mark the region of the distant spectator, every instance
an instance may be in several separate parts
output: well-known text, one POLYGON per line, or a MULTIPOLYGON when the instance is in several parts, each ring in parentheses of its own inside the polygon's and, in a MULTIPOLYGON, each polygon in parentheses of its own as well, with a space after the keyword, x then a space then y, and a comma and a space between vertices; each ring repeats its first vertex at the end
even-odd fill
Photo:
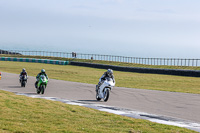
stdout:
POLYGON ((76 53, 74 52, 72 52, 72 57, 76 58, 76 53))

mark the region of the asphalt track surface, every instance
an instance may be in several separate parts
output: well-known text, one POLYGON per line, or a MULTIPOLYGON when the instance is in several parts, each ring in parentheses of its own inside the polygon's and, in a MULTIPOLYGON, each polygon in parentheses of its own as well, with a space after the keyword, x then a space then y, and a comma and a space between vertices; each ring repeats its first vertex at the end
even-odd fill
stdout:
MULTIPOLYGON (((99 104, 111 106, 128 109, 136 111, 146 112, 152 114, 167 116, 171 117, 190 121, 200 123, 200 94, 192 94, 171 92, 148 90, 130 88, 120 87, 116 87, 111 91, 110 96, 107 102, 100 101, 96 101, 95 85, 82 83, 73 82, 50 79, 47 87, 43 96, 48 97, 56 97, 71 100, 81 101, 86 103, 99 104)), ((17 93, 23 93, 33 95, 37 95, 34 86, 35 81, 36 81, 35 77, 29 76, 28 82, 26 87, 24 88, 21 87, 19 81, 19 75, 10 73, 2 72, 2 78, 0 81, 0 89, 9 91, 17 93)))

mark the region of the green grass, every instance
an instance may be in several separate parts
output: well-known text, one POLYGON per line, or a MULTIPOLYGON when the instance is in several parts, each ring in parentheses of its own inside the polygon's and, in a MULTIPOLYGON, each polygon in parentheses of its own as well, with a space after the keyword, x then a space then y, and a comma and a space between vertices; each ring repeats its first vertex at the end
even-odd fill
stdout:
MULTIPOLYGON (((149 74, 145 74, 137 73, 126 72, 114 71, 114 73, 116 81, 116 86, 121 87, 137 88, 142 89, 160 90, 165 91, 178 92, 191 93, 200 94, 200 89, 199 85, 200 81, 200 78, 194 77, 170 76, 172 75, 149 74)), ((99 79, 105 71, 106 70, 100 69, 92 68, 67 65, 64 66, 60 65, 42 64, 34 63, 16 62, 0 61, 0 71, 8 72, 13 73, 19 74, 21 72, 22 68, 26 68, 27 71, 30 76, 36 76, 41 70, 43 68, 45 69, 49 77, 53 79, 65 80, 70 81, 86 83, 93 84, 97 84, 99 79)))
POLYGON ((169 69, 178 69, 195 70, 200 70, 200 67, 184 66, 172 66, 156 65, 147 65, 131 63, 116 62, 112 61, 103 61, 95 60, 83 59, 69 58, 53 57, 37 56, 32 56, 16 55, 1 55, 0 53, 0 57, 13 57, 30 58, 35 58, 44 59, 61 60, 69 61, 86 62, 100 64, 114 65, 119 66, 136 67, 148 68, 152 68, 169 69))
MULTIPOLYGON (((10 92, 0 91, 0 132, 6 133, 9 132, 53 132, 116 132, 143 133, 156 133, 160 132, 167 133, 187 133, 195 132, 190 130, 182 128, 171 126, 154 123, 144 120, 135 119, 122 116, 115 115, 104 112, 102 112, 92 109, 76 106, 68 105, 58 102, 54 102, 42 99, 36 99, 28 98, 24 96, 17 96, 10 92)), ((185 77, 164 75, 146 74, 131 73, 125 72, 114 71, 117 83, 116 85, 126 87, 148 89, 183 92, 194 93, 200 94, 200 89, 198 88, 200 79, 198 78, 185 77)), ((15 62, 0 61, 0 71, 6 72, 15 73, 19 74, 22 68, 26 68, 29 75, 36 76, 41 69, 45 68, 47 73, 50 78, 64 80, 87 83, 96 84, 99 78, 105 70, 83 67, 72 66, 70 65, 65 66, 33 63, 15 62)))
POLYGON ((31 133, 38 132, 36 133, 51 132, 64 132, 88 132, 93 133, 95 132, 102 133, 106 132, 111 133, 192 133, 196 131, 194 131, 183 128, 154 123, 146 120, 135 119, 123 116, 116 115, 88 108, 78 106, 70 105, 65 104, 60 102, 52 101, 41 99, 36 99, 23 96, 18 96, 13 93, 0 90, 0 132, 4 133, 8 133, 12 132, 17 133, 31 133))

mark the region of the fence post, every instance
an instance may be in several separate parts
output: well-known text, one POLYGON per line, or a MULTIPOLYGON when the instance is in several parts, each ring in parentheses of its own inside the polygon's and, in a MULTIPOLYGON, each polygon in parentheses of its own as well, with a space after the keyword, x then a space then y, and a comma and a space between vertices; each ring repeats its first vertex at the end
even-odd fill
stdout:
POLYGON ((137 56, 135 59, 135 63, 137 64, 137 56))
POLYGON ((181 60, 181 67, 182 65, 182 58, 181 60))
POLYGON ((188 59, 188 67, 190 64, 190 59, 188 59))
POLYGON ((196 59, 196 68, 198 65, 198 59, 196 59))
POLYGON ((192 66, 194 66, 194 59, 192 59, 192 66))
POLYGON ((179 60, 178 58, 177 65, 178 67, 179 65, 179 60))

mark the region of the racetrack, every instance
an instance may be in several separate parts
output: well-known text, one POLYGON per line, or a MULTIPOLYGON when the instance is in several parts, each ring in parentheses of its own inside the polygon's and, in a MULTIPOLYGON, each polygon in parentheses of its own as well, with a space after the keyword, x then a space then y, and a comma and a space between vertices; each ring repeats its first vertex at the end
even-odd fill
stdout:
MULTIPOLYGON (((162 115, 186 120, 195 122, 200 124, 200 94, 192 94, 172 92, 159 91, 149 90, 138 89, 119 87, 114 87, 110 94, 110 97, 107 102, 100 101, 100 102, 96 101, 95 95, 95 85, 82 83, 73 82, 50 79, 46 90, 43 96, 48 97, 56 97, 71 100, 76 100, 87 103, 92 103, 106 105, 138 111, 145 112, 152 114, 162 115)), ((34 86, 35 81, 35 77, 29 77, 27 85, 25 88, 20 87, 19 79, 19 75, 2 72, 2 78, 0 81, 0 89, 14 92, 19 93, 23 93, 37 95, 34 86)))

